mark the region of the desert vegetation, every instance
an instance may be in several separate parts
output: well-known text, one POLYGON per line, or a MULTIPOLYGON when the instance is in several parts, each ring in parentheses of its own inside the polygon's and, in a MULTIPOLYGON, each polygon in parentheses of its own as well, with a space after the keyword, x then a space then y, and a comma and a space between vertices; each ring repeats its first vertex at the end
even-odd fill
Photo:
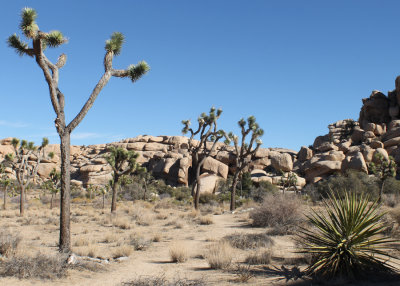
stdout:
POLYGON ((193 129, 190 120, 183 120, 182 134, 189 134, 189 138, 176 136, 152 136, 112 143, 83 154, 78 152, 71 156, 70 136, 92 107, 99 94, 112 77, 130 78, 134 83, 149 71, 149 66, 142 61, 123 70, 113 68, 113 58, 121 53, 124 36, 116 31, 105 44, 104 73, 80 111, 67 124, 64 111, 64 95, 59 88, 59 71, 66 63, 66 55, 62 53, 54 64, 45 55, 45 49, 62 46, 67 40, 60 31, 42 32, 36 22, 37 14, 33 8, 23 8, 21 16, 20 30, 31 43, 25 43, 15 34, 8 38, 8 45, 19 54, 34 58, 42 71, 49 88, 51 103, 56 115, 55 125, 60 141, 58 166, 40 177, 37 172, 42 161, 53 163, 54 152, 45 153, 49 142, 45 137, 40 147, 24 140, 11 139, 12 153, 6 153, 0 164, 0 180, 3 208, 0 213, 0 282, 5 285, 23 285, 26 281, 48 285, 223 285, 234 283, 247 283, 251 285, 284 285, 288 282, 315 286, 323 281, 330 283, 390 283, 399 281, 400 229, 400 184, 396 177, 397 165, 395 159, 388 154, 382 141, 384 125, 365 125, 365 133, 352 121, 334 125, 332 134, 318 139, 310 148, 304 147, 298 153, 282 148, 261 149, 263 131, 253 116, 238 121, 241 135, 237 136, 217 127, 223 109, 210 108, 209 113, 201 113, 193 129), (79 170, 97 174, 89 178, 79 174, 79 170), (71 169, 80 180, 71 180, 71 169), (79 162, 71 168, 71 159, 79 162), (371 279, 370 272, 377 274, 371 279))

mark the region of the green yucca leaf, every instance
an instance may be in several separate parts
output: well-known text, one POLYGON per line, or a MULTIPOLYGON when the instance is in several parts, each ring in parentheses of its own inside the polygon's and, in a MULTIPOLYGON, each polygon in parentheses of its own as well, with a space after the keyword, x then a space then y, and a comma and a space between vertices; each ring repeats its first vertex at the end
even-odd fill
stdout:
POLYGON ((35 10, 31 8, 26 7, 22 9, 21 16, 21 20, 20 27, 25 36, 29 38, 33 38, 36 34, 39 28, 38 27, 35 21, 37 17, 37 14, 35 10))
POLYGON ((346 193, 343 199, 341 199, 331 191, 327 199, 323 202, 326 212, 325 214, 314 210, 307 217, 313 229, 301 229, 299 236, 304 246, 300 253, 311 253, 314 258, 311 264, 306 271, 311 275, 317 275, 332 278, 337 276, 352 277, 364 275, 368 271, 386 271, 390 272, 394 271, 393 267, 389 265, 385 259, 393 257, 387 251, 389 248, 388 243, 394 242, 388 238, 384 237, 385 226, 381 223, 382 214, 378 212, 380 206, 377 202, 369 203, 369 197, 361 195, 359 198, 355 194, 349 195, 346 193))
POLYGON ((62 33, 59 31, 50 31, 45 37, 44 41, 46 45, 52 48, 57 47, 61 45, 67 41, 64 37, 62 33))
POLYGON ((124 43, 124 36, 122 33, 118 32, 114 32, 109 40, 106 41, 105 49, 110 52, 112 51, 114 54, 115 55, 119 55, 121 51, 123 43, 124 43))
POLYGON ((150 70, 150 68, 148 64, 144 61, 140 61, 136 66, 134 65, 129 66, 128 69, 128 74, 132 82, 134 82, 136 81, 150 70))
POLYGON ((19 56, 24 56, 22 55, 26 54, 26 50, 28 49, 28 44, 22 41, 21 40, 16 34, 12 34, 7 40, 7 43, 9 47, 13 48, 15 51, 19 56))

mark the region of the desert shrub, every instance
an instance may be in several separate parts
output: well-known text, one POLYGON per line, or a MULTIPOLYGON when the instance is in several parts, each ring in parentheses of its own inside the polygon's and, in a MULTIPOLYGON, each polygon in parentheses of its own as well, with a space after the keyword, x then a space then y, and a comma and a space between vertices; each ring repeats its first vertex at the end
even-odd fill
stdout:
POLYGON ((269 194, 277 194, 279 191, 278 187, 268 182, 260 182, 257 187, 254 187, 250 189, 249 194, 249 198, 257 202, 262 202, 265 196, 269 194))
POLYGON ((215 194, 209 193, 202 193, 204 194, 200 194, 199 201, 202 204, 212 204, 217 202, 217 196, 215 194))
POLYGON ((332 176, 324 180, 319 181, 318 183, 314 184, 314 188, 309 187, 304 190, 314 201, 319 200, 328 196, 330 190, 335 190, 339 197, 343 198, 346 193, 364 194, 368 194, 371 199, 377 198, 379 194, 379 186, 377 181, 375 177, 371 177, 366 174, 362 172, 355 171, 349 170, 344 174, 340 174, 332 176))
POLYGON ((130 245, 132 245, 135 251, 136 250, 145 250, 150 246, 151 242, 151 241, 146 239, 143 237, 139 235, 133 234, 130 238, 130 245))
POLYGON ((12 234, 6 231, 2 231, 1 233, 0 231, 0 255, 2 256, 9 257, 13 256, 16 252, 21 242, 21 237, 12 234))
POLYGON ((239 233, 235 233, 235 234, 228 235, 223 238, 228 241, 233 247, 241 249, 254 249, 262 247, 269 247, 273 245, 273 241, 272 240, 268 235, 264 233, 254 234, 239 233))
POLYGON ((253 254, 248 255, 245 260, 245 263, 252 265, 263 265, 270 264, 272 259, 272 251, 270 250, 264 250, 266 251, 251 253, 253 254))
POLYGON ((0 261, 0 277, 16 277, 22 279, 30 278, 51 279, 59 278, 67 276, 67 271, 66 258, 62 256, 49 256, 41 254, 34 257, 25 256, 21 257, 14 257, 0 261))
POLYGON ((288 233, 294 230, 294 229, 302 220, 301 204, 300 199, 295 195, 284 195, 281 194, 277 195, 267 195, 264 199, 263 203, 257 208, 250 212, 250 219, 252 219, 252 225, 258 227, 267 227, 280 228, 288 233))
POLYGON ((397 206, 399 207, 393 209, 393 210, 390 211, 390 215, 399 226, 400 224, 400 206, 397 206))
POLYGON ((400 180, 398 180, 392 177, 388 177, 384 182, 384 188, 383 193, 386 194, 391 194, 398 197, 400 196, 400 180))
POLYGON ((211 269, 224 269, 230 266, 232 262, 233 254, 232 248, 228 242, 224 240, 223 240, 219 242, 211 245, 208 250, 204 255, 211 269))
POLYGON ((85 198, 86 193, 85 190, 79 187, 75 186, 71 186, 71 197, 72 199, 79 198, 85 198))
POLYGON ((391 257, 387 251, 390 247, 389 243, 394 242, 382 236, 386 228, 381 221, 383 214, 379 213, 379 209, 380 205, 375 200, 371 205, 368 195, 345 194, 343 199, 332 192, 324 203, 326 214, 313 210, 311 214, 307 216, 309 222, 314 228, 309 229, 301 228, 299 236, 304 244, 304 246, 300 253, 313 254, 314 258, 306 270, 309 275, 327 278, 335 278, 339 277, 358 278, 367 277, 372 273, 377 276, 380 273, 393 271, 392 266, 388 265, 386 258, 391 257))
POLYGON ((123 245, 116 247, 113 252, 113 258, 117 258, 126 256, 127 257, 131 255, 134 249, 129 245, 123 245))
POLYGON ((169 247, 169 252, 171 259, 172 262, 182 263, 186 261, 188 258, 188 250, 186 246, 181 243, 175 243, 169 247))
POLYGON ((210 225, 214 223, 213 218, 211 215, 207 215, 205 216, 201 216, 199 219, 200 226, 201 225, 210 225))

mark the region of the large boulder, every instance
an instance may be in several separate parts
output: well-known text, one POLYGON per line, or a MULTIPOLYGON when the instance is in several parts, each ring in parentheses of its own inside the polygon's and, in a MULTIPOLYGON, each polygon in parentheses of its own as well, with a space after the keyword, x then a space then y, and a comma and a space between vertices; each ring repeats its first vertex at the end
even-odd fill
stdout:
POLYGON ((221 162, 211 157, 207 157, 202 167, 202 171, 204 172, 213 173, 225 179, 227 178, 228 174, 229 167, 221 162))
POLYGON ((55 168, 59 170, 59 167, 54 163, 40 163, 37 170, 38 175, 43 178, 48 178, 52 170, 55 168))
POLYGON ((201 175, 200 174, 199 183, 199 192, 200 194, 211 193, 211 194, 215 193, 216 188, 218 185, 218 183, 221 179, 222 178, 214 174, 205 173, 201 175))
POLYGON ((307 160, 311 159, 313 155, 313 151, 309 148, 304 146, 303 145, 298 153, 298 160, 301 162, 307 161, 307 160))
POLYGON ((282 153, 271 151, 270 155, 271 163, 272 167, 276 170, 279 171, 283 171, 287 172, 288 171, 292 171, 293 167, 293 161, 291 155, 290 155, 287 153, 282 153))
POLYGON ((335 161, 321 160, 323 161, 318 161, 312 164, 311 168, 305 170, 306 178, 307 182, 314 182, 314 178, 316 177, 320 177, 332 174, 337 172, 341 170, 342 161, 335 161))
POLYGON ((347 156, 344 161, 343 159, 342 166, 342 172, 346 172, 345 171, 350 169, 359 171, 363 172, 368 173, 368 169, 365 161, 363 156, 361 152, 358 152, 353 155, 349 156, 347 156))
POLYGON ((365 98, 361 101, 363 101, 363 105, 360 112, 359 122, 362 129, 369 123, 390 123, 391 117, 389 114, 389 99, 382 93, 378 91, 373 91, 369 98, 365 98))

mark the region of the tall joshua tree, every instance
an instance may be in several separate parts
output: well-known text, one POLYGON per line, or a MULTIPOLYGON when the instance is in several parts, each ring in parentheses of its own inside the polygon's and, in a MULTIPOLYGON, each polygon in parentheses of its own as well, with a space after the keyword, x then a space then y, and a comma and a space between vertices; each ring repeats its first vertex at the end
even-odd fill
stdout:
POLYGON ((20 215, 23 216, 25 207, 25 191, 28 186, 32 180, 36 177, 38 168, 41 160, 45 157, 44 147, 48 145, 49 142, 47 138, 44 138, 40 147, 35 146, 33 142, 28 142, 25 140, 21 141, 15 138, 12 139, 12 144, 15 151, 15 155, 12 153, 6 155, 6 162, 13 168, 18 184, 20 191, 20 215), (33 156, 35 161, 31 160, 33 156))
POLYGON ((131 173, 140 168, 136 162, 138 154, 132 151, 129 151, 120 147, 111 147, 107 150, 111 153, 105 157, 108 162, 112 168, 113 172, 113 179, 111 184, 112 192, 112 198, 111 211, 113 214, 116 210, 117 190, 120 182, 123 176, 131 173))
POLYGON ((235 157, 235 171, 232 183, 231 192, 231 196, 230 209, 232 212, 235 208, 235 203, 236 189, 239 178, 242 172, 254 159, 254 157, 260 146, 262 142, 259 138, 265 133, 258 125, 254 116, 249 116, 246 122, 243 118, 238 121, 238 124, 241 129, 241 141, 239 146, 239 137, 230 132, 228 136, 232 142, 233 141, 235 149, 234 153, 235 157), (246 138, 250 133, 250 141, 246 144, 246 138), (255 143, 255 147, 253 146, 255 143))
POLYGON ((222 108, 217 110, 212 106, 208 116, 206 113, 202 113, 198 119, 198 126, 196 130, 190 128, 191 123, 190 120, 183 120, 182 123, 184 126, 182 130, 182 134, 190 133, 190 136, 188 144, 188 148, 192 158, 192 166, 190 179, 192 183, 192 195, 194 198, 194 206, 197 210, 199 206, 200 188, 199 181, 201 169, 206 159, 215 151, 217 143, 220 139, 224 137, 228 140, 230 140, 223 130, 218 130, 217 125, 217 121, 222 112, 222 108), (195 142, 195 135, 199 140, 195 142))
POLYGON ((55 126, 61 142, 60 146, 61 152, 61 200, 59 251, 67 253, 71 251, 70 216, 70 133, 78 126, 94 103, 100 92, 112 77, 130 78, 134 83, 150 69, 146 62, 142 61, 135 65, 131 65, 126 69, 113 69, 113 58, 120 54, 124 40, 124 35, 116 31, 112 34, 110 39, 106 41, 105 47, 104 68, 104 72, 100 79, 95 86, 89 97, 77 115, 67 124, 65 117, 64 106, 65 99, 63 94, 59 88, 59 71, 66 63, 67 58, 65 54, 61 54, 56 63, 52 63, 46 56, 44 52, 47 47, 52 48, 60 46, 68 41, 60 31, 56 31, 44 32, 40 30, 36 22, 37 14, 35 10, 31 8, 23 8, 21 15, 20 29, 27 39, 33 42, 31 46, 24 42, 15 34, 8 38, 8 45, 13 48, 20 56, 27 55, 35 59, 37 63, 43 72, 46 81, 48 85, 52 106, 56 114, 55 126))

